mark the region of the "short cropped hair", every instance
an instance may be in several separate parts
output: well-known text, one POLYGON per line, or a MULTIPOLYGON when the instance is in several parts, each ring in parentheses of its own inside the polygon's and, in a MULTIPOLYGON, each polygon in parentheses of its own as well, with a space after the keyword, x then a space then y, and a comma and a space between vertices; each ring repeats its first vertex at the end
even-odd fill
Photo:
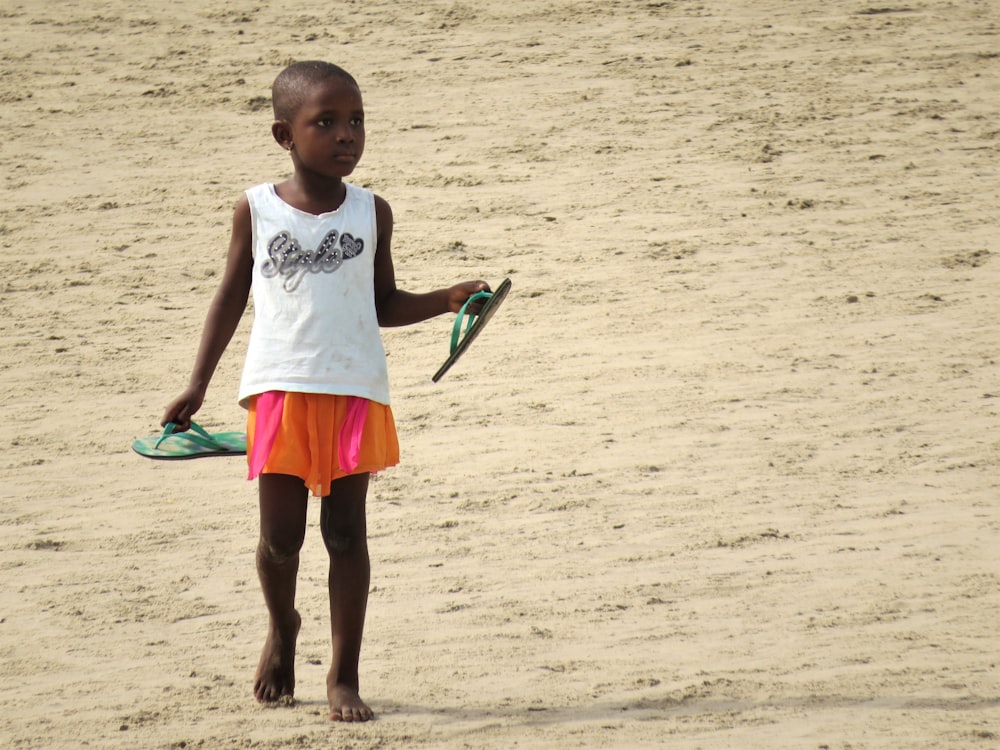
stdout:
POLYGON ((358 83, 346 70, 332 63, 314 60, 296 62, 285 68, 276 78, 272 86, 272 104, 275 120, 292 121, 304 101, 307 90, 312 86, 332 78, 339 78, 351 84, 360 91, 358 83))

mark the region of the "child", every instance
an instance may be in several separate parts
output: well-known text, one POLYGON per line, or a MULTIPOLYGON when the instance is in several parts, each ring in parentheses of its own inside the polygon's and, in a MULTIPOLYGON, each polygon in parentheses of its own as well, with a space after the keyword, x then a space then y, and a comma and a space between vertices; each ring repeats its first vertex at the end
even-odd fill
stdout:
POLYGON ((225 273, 209 310, 189 385, 167 408, 162 420, 186 429, 201 406, 212 375, 243 314, 252 286, 256 310, 238 399, 248 410, 248 458, 250 478, 259 477, 260 537, 255 560, 269 616, 269 629, 255 676, 254 693, 259 702, 289 700, 295 688, 294 659, 300 617, 294 605, 299 553, 304 538, 308 493, 321 497, 321 533, 330 558, 329 587, 333 657, 326 684, 332 720, 367 721, 374 714, 360 697, 358 669, 370 576, 365 505, 370 473, 398 463, 398 445, 389 400, 386 360, 378 327, 409 325, 449 311, 456 312, 477 291, 490 289, 484 281, 472 281, 421 295, 397 290, 390 248, 393 222, 390 205, 370 192, 344 182, 359 162, 366 142, 361 91, 352 76, 334 64, 312 61, 293 64, 280 73, 272 85, 273 137, 290 155, 295 173, 285 183, 252 187, 237 201, 225 273))

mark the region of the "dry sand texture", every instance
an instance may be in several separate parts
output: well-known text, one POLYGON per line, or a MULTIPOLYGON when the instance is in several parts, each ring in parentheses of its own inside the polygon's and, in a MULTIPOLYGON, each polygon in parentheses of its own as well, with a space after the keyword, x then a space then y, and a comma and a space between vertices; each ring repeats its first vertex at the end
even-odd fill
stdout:
MULTIPOLYGON (((45 748, 980 748, 1000 743, 997 382, 1000 14, 993 0, 640 1, 198 2, 4 0, 0 9, 0 167, 2 467, 0 471, 0 747, 45 748), (513 278, 514 293, 469 354, 436 386, 429 377, 445 357, 450 319, 386 333, 404 462, 375 481, 369 508, 374 577, 362 685, 381 719, 364 727, 327 724, 322 681, 328 649, 323 550, 313 529, 305 547, 299 594, 303 616, 296 708, 269 710, 254 705, 249 688, 266 622, 253 570, 255 495, 237 459, 161 464, 131 454, 130 440, 153 431, 164 403, 183 386, 224 253, 232 204, 245 186, 284 176, 288 161, 269 137, 268 85, 287 61, 328 58, 355 71, 366 93, 370 144, 355 180, 387 197, 396 211, 396 267, 402 286, 424 290, 469 277, 513 278)), ((244 415, 234 402, 246 325, 221 365, 200 421, 212 428, 239 428, 244 415)))

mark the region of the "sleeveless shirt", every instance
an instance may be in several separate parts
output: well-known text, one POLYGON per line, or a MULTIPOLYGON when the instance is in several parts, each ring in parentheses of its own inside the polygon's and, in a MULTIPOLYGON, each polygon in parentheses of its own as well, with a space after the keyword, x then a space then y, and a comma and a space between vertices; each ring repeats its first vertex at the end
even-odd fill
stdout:
POLYGON ((279 198, 272 184, 259 185, 246 191, 251 209, 253 262, 252 285, 254 316, 239 393, 240 404, 246 407, 250 396, 271 390, 356 396, 389 405, 389 388, 386 357, 378 325, 374 299, 374 260, 377 236, 374 194, 348 183, 344 203, 334 211, 315 215, 296 209, 279 198))

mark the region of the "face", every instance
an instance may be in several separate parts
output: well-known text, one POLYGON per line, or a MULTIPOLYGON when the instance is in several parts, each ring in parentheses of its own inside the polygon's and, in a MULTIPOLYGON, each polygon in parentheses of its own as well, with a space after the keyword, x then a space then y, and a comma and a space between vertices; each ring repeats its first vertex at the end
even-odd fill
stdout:
POLYGON ((345 177, 351 174, 362 156, 365 144, 364 114, 361 92, 348 81, 337 78, 332 78, 320 84, 314 85, 302 104, 291 125, 291 137, 298 164, 303 168, 328 177, 345 177))

